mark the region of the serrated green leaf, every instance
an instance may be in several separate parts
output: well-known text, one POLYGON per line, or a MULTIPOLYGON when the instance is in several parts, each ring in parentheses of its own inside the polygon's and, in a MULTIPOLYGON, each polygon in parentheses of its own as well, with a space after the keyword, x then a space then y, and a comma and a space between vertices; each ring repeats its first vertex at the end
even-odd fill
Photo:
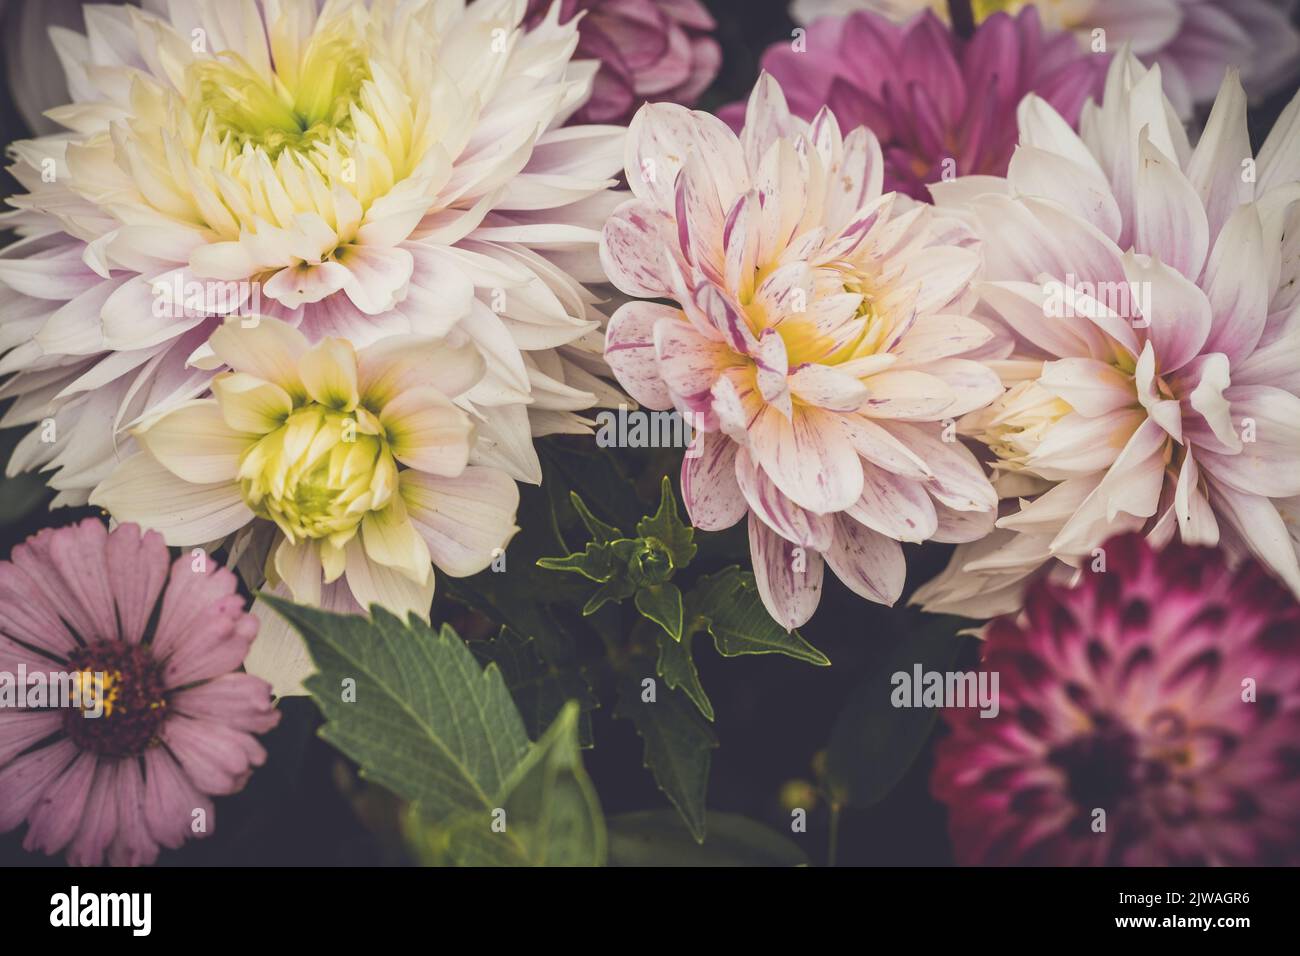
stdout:
POLYGON ((505 809, 508 829, 514 830, 526 849, 526 856, 536 865, 561 866, 600 866, 606 861, 606 834, 604 821, 596 791, 585 771, 580 753, 577 732, 580 710, 576 701, 567 703, 554 723, 521 764, 509 785, 505 809))
POLYGON ((644 764, 651 772, 657 784, 677 809, 697 842, 703 842, 706 834, 705 804, 712 749, 718 745, 714 733, 685 694, 666 687, 658 688, 653 702, 642 700, 642 683, 633 677, 620 685, 615 715, 631 720, 645 743, 644 764))
POLYGON ((660 625, 666 633, 676 641, 681 641, 683 625, 683 602, 680 590, 672 583, 666 582, 661 584, 641 588, 636 592, 635 605, 642 616, 660 625))
POLYGON ((506 795, 494 813, 470 816, 460 815, 449 825, 445 843, 446 862, 464 866, 516 865, 547 866, 600 866, 606 859, 606 832, 597 796, 582 764, 577 738, 578 704, 572 701, 564 706, 553 724, 522 761, 506 786, 506 795))
POLYGON ((473 642, 470 647, 482 664, 495 663, 499 668, 523 719, 530 738, 537 739, 557 717, 567 701, 576 700, 580 707, 578 727, 580 743, 585 749, 593 745, 590 711, 600 705, 586 677, 577 665, 561 667, 538 654, 535 641, 519 634, 508 627, 503 627, 494 640, 473 642))
POLYGON ((694 528, 679 519, 676 501, 671 480, 665 475, 662 480, 660 505, 653 516, 643 518, 637 523, 636 530, 638 537, 646 539, 655 538, 670 552, 675 570, 679 570, 687 566, 696 554, 697 547, 694 541, 694 528))
POLYGON ((406 625, 379 606, 372 607, 371 620, 359 615, 338 615, 263 595, 302 635, 319 671, 304 682, 327 720, 319 734, 360 766, 363 776, 420 805, 422 812, 434 822, 462 812, 488 813, 530 749, 523 722, 497 666, 481 667, 464 643, 448 626, 436 634, 414 615, 406 625), (355 680, 355 703, 344 699, 344 680, 355 680))
POLYGON ((937 618, 926 627, 903 629, 906 637, 870 671, 854 691, 834 725, 827 750, 826 775, 833 800, 857 808, 868 808, 886 796, 906 773, 933 730, 938 713, 936 708, 898 708, 890 700, 895 688, 891 676, 899 671, 911 674, 915 664, 921 664, 923 671, 946 671, 954 665, 962 642, 955 632, 965 623, 955 618, 937 618))
POLYGON ((714 711, 711 703, 701 684, 691 649, 692 635, 687 635, 680 643, 662 631, 657 631, 659 653, 656 670, 670 688, 681 690, 693 701, 704 717, 710 721, 714 721, 714 711))
POLYGON ((831 662, 825 655, 810 644, 796 631, 787 631, 772 619, 763 605, 752 572, 743 572, 734 566, 700 579, 696 587, 687 597, 687 626, 689 630, 706 629, 713 638, 718 653, 727 657, 754 654, 776 653, 819 666, 829 666, 831 662))
POLYGON ((609 861, 611 866, 759 866, 782 867, 805 866, 809 864, 806 854, 793 840, 770 828, 739 815, 711 812, 707 816, 708 837, 702 844, 697 843, 677 815, 668 809, 621 814, 607 819, 609 839, 609 861))

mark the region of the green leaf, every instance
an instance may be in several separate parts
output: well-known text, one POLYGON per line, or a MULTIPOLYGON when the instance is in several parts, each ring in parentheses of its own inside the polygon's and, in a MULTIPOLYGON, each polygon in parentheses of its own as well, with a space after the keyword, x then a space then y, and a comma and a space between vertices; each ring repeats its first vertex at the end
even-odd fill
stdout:
POLYGON ((668 635, 676 641, 681 641, 683 625, 683 600, 680 590, 670 582, 641 588, 636 592, 635 603, 637 609, 643 616, 660 625, 668 635))
POLYGON ((487 817, 530 748, 522 720, 497 666, 482 669, 462 640, 446 625, 436 634, 414 615, 406 624, 379 606, 372 606, 372 621, 358 615, 337 615, 263 595, 303 636, 319 672, 304 682, 327 720, 318 733, 361 767, 363 776, 420 805, 421 811, 433 822, 457 813, 476 812, 487 817), (344 680, 355 680, 355 702, 345 701, 344 680))
POLYGON ((689 831, 672 811, 661 810, 621 814, 607 819, 610 866, 759 866, 782 867, 805 866, 809 864, 806 854, 793 840, 759 823, 737 815, 714 812, 707 814, 708 837, 702 844, 695 841, 689 831))
POLYGON ((636 525, 637 536, 646 539, 654 538, 663 544, 671 555, 674 568, 680 570, 689 564, 696 554, 697 547, 694 541, 694 528, 679 519, 675 497, 671 480, 666 474, 662 479, 660 504, 654 516, 642 518, 636 525))
POLYGON ((596 792, 582 765, 577 739, 578 703, 567 703, 546 733, 529 752, 506 785, 506 795, 497 814, 460 815, 448 825, 444 845, 445 862, 463 866, 508 865, 556 866, 600 866, 606 861, 606 831, 596 792))
POLYGON ((680 643, 662 631, 657 631, 659 651, 657 671, 671 689, 679 689, 692 700, 705 718, 714 721, 713 707, 702 686, 693 657, 691 646, 693 635, 687 635, 680 643))
POLYGON ((594 516, 580 497, 576 491, 570 491, 570 498, 571 503, 593 540, 599 544, 606 544, 623 536, 619 529, 604 522, 594 516))
POLYGON ((713 638, 718 653, 726 657, 754 654, 778 653, 819 666, 829 666, 831 662, 825 655, 810 644, 796 631, 789 632, 771 618, 761 601, 753 574, 733 566, 701 579, 686 600, 687 629, 691 631, 705 628, 713 638))
POLYGON ((521 713, 530 738, 537 739, 557 717, 567 701, 576 700, 580 707, 578 726, 580 744, 585 748, 593 746, 590 711, 600 705, 587 679, 577 665, 562 667, 545 659, 538 653, 535 641, 503 626, 498 636, 490 641, 478 641, 469 645, 482 664, 493 662, 498 666, 514 700, 521 713))
POLYGON ((621 569, 615 562, 613 554, 606 545, 590 541, 583 552, 576 552, 564 557, 544 557, 537 559, 536 563, 538 567, 548 570, 577 572, 591 580, 600 583, 606 582, 621 569))
POLYGON ((947 671, 955 664, 962 640, 954 632, 965 623, 945 616, 927 627, 901 629, 905 636, 860 683, 834 725, 827 751, 826 775, 833 801, 858 808, 870 807, 886 796, 906 773, 930 735, 939 712, 936 708, 903 708, 892 706, 891 697, 895 688, 891 676, 899 671, 912 675, 914 665, 920 663, 923 671, 947 671))
POLYGON ((587 616, 593 614, 609 601, 617 603, 633 595, 636 591, 636 585, 625 577, 618 576, 601 585, 591 596, 582 609, 582 615, 587 616))
POLYGON ((566 705, 541 740, 531 749, 509 781, 499 805, 489 813, 466 811, 436 823, 413 807, 407 814, 402 826, 409 846, 421 864, 443 866, 600 866, 606 858, 606 834, 597 796, 580 760, 576 737, 578 708, 575 702, 566 705))
POLYGON ((697 842, 703 842, 706 832, 705 803, 712 749, 717 746, 717 738, 686 695, 666 687, 658 688, 655 701, 643 701, 641 682, 634 677, 621 683, 614 715, 632 720, 645 745, 644 765, 650 770, 658 785, 677 809, 697 842))

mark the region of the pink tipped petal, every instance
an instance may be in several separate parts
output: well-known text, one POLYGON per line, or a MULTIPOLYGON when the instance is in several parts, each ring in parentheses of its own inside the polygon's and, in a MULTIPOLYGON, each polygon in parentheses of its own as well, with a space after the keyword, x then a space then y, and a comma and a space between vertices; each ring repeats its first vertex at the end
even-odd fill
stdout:
POLYGON ((756 581, 761 600, 773 619, 790 631, 810 620, 820 600, 824 564, 822 555, 794 544, 772 531, 752 513, 748 522, 750 548, 756 581))
POLYGON ((731 527, 745 515, 748 506, 735 477, 737 445, 724 434, 716 432, 698 432, 683 459, 681 474, 682 496, 692 524, 697 528, 707 531, 719 531, 731 527))

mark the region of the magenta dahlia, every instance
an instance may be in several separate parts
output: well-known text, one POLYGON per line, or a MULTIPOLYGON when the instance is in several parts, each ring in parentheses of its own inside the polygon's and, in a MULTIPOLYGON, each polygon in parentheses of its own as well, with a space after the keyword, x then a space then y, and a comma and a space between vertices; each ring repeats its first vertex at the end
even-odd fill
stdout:
MULTIPOLYGON (((1100 93, 1108 56, 1083 52, 1071 34, 1044 32, 1036 10, 1029 6, 1014 16, 998 12, 983 22, 968 41, 956 37, 931 10, 901 25, 869 10, 815 20, 800 41, 775 43, 763 54, 762 67, 780 82, 792 112, 808 121, 827 105, 845 130, 866 125, 880 139, 885 159, 885 191, 899 191, 928 202, 928 183, 970 175, 1004 175, 1017 140, 1016 105, 1030 91, 1047 100, 1074 126, 1088 96, 1100 93)), ((744 118, 744 104, 733 104, 718 113, 737 130, 744 118)))
POLYGON ((1253 560, 1229 569, 1221 551, 1174 542, 1158 553, 1138 534, 1110 539, 1073 588, 1040 580, 1030 588, 1023 612, 990 623, 982 669, 999 675, 1000 712, 990 720, 971 707, 944 711, 951 732, 938 746, 933 782, 934 794, 948 806, 956 860, 962 864, 1098 865, 1293 864, 1300 860, 1300 602, 1253 560))
MULTIPOLYGON (((717 25, 700 0, 559 0, 561 24, 581 15, 575 60, 596 60, 599 64, 590 99, 574 116, 572 122, 626 124, 642 103, 666 101, 691 106, 717 75, 721 62, 721 49, 711 35, 717 25)), ((525 23, 530 26, 543 20, 557 0, 529 0, 525 23)))
POLYGON ((279 720, 266 682, 238 670, 256 633, 258 620, 246 612, 232 572, 187 554, 172 564, 161 536, 126 523, 109 532, 99 521, 90 518, 76 525, 42 531, 14 549, 11 561, 0 562, 0 833, 27 822, 25 849, 53 854, 64 851, 73 865, 135 865, 153 863, 162 847, 172 848, 213 831, 212 796, 238 792, 267 755, 253 735, 270 730, 279 720))

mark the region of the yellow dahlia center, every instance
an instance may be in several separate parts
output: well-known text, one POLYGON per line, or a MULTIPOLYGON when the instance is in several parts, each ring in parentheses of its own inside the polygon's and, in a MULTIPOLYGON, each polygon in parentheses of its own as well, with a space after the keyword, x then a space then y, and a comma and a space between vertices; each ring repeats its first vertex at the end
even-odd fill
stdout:
POLYGON ((280 68, 268 76, 258 71, 238 55, 227 51, 214 60, 198 60, 190 66, 191 93, 190 106, 201 129, 210 120, 218 137, 229 135, 236 146, 252 145, 263 148, 272 159, 287 147, 303 152, 338 133, 352 133, 351 109, 369 75, 368 61, 362 51, 346 37, 328 33, 315 35, 293 69, 280 68))
POLYGON ((1014 386, 985 410, 978 414, 975 437, 997 455, 1003 468, 1016 471, 1026 467, 1029 458, 1057 422, 1074 410, 1068 403, 1050 393, 1035 381, 1025 381, 1014 386))
POLYGON ((391 499, 396 486, 397 467, 381 427, 363 407, 349 413, 312 402, 291 412, 280 427, 259 439, 241 458, 239 476, 244 501, 259 516, 275 522, 290 541, 327 538, 337 548, 352 538, 366 512, 382 509, 391 499))

